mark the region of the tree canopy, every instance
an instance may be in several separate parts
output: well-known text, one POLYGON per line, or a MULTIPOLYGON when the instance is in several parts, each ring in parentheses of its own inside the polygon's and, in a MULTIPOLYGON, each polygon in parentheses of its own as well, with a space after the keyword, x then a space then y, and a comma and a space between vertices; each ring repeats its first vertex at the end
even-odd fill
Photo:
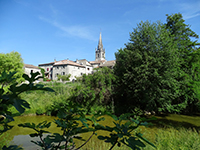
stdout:
POLYGON ((200 49, 196 47, 198 46, 197 40, 199 37, 195 32, 191 30, 189 25, 185 24, 185 21, 180 13, 172 15, 167 15, 167 23, 165 23, 165 27, 170 34, 170 38, 174 39, 174 44, 177 46, 178 50, 178 55, 180 59, 179 63, 181 66, 180 72, 178 77, 177 78, 181 84, 181 94, 177 101, 187 103, 187 107, 190 109, 193 109, 194 104, 198 102, 198 96, 200 99, 197 88, 200 86, 199 78, 200 79, 199 75, 200 67, 200 49))
POLYGON ((198 36, 185 24, 181 14, 176 14, 167 17, 167 23, 163 24, 159 22, 151 23, 148 21, 139 23, 137 27, 133 29, 133 31, 130 35, 130 42, 126 44, 124 49, 120 48, 116 54, 116 64, 114 70, 115 75, 117 76, 115 92, 116 92, 116 100, 115 104, 121 105, 125 105, 126 110, 130 110, 137 106, 143 110, 166 111, 170 112, 175 111, 179 111, 185 108, 191 99, 191 95, 195 92, 189 88, 193 88, 194 78, 191 77, 192 73, 197 75, 198 69, 196 63, 199 62, 199 57, 197 48, 195 46, 197 41, 192 41, 190 37, 198 38, 198 36), (188 91, 191 93, 189 99, 182 96, 188 91), (196 71, 194 66, 196 66, 196 71))
MULTIPOLYGON (((100 68, 94 69, 94 73, 92 74, 87 74, 89 75, 84 74, 81 78, 78 79, 80 84, 78 84, 74 90, 74 93, 70 100, 72 100, 77 103, 81 104, 85 107, 87 106, 89 110, 92 105, 102 105, 109 106, 110 103, 112 103, 113 81, 114 83, 115 77, 113 73, 113 70, 107 67, 102 67, 104 68, 100 68)), ((108 108, 111 109, 113 108, 108 108)))
POLYGON ((24 72, 23 67, 24 66, 23 59, 21 57, 20 53, 13 51, 12 52, 4 54, 5 53, 0 53, 0 74, 2 74, 4 70, 5 71, 8 73, 10 72, 14 72, 15 70, 16 74, 13 76, 18 79, 16 80, 19 82, 23 81, 23 80, 22 76, 24 72))

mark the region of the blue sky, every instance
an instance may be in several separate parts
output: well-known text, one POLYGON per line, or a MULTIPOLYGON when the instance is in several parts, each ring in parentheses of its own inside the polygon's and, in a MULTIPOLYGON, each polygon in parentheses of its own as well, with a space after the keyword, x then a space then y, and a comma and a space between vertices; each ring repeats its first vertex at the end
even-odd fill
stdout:
POLYGON ((95 49, 98 45, 99 35, 101 30, 103 44, 106 51, 106 60, 115 60, 115 55, 114 54, 118 49, 123 48, 125 43, 129 42, 129 33, 142 21, 148 20, 152 22, 160 21, 164 23, 166 22, 166 14, 182 13, 185 23, 191 25, 191 29, 200 35, 200 0, 0 0, 0 53, 8 53, 12 51, 16 51, 20 53, 23 59, 25 64, 32 64, 37 66, 38 64, 52 62, 54 59, 59 60, 68 59, 72 60, 81 59, 86 59, 92 62, 95 58, 95 49))

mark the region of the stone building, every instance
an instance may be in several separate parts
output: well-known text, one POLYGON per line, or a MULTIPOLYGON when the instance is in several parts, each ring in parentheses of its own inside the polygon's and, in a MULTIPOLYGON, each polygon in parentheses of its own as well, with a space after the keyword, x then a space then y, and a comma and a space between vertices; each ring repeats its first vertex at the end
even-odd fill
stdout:
POLYGON ((30 78, 31 76, 31 72, 35 73, 38 72, 41 74, 37 76, 42 76, 41 71, 42 70, 38 67, 33 65, 28 64, 24 64, 24 68, 23 66, 24 70, 24 73, 28 75, 30 78))
POLYGON ((48 79, 52 79, 53 76, 52 75, 53 71, 52 71, 54 63, 56 62, 56 60, 53 62, 43 64, 39 64, 39 67, 43 68, 45 71, 45 75, 48 79))
POLYGON ((102 63, 102 64, 99 65, 99 67, 107 67, 113 69, 114 66, 116 62, 115 60, 110 60, 112 61, 107 61, 102 63))
POLYGON ((26 74, 30 77, 31 76, 30 73, 33 72, 33 73, 38 72, 41 74, 41 69, 39 67, 32 65, 28 64, 24 64, 24 68, 25 74, 26 74))
POLYGON ((79 77, 83 75, 84 74, 86 74, 86 66, 82 65, 70 60, 62 60, 54 63, 52 72, 53 72, 52 76, 52 80, 57 80, 58 73, 59 74, 64 75, 71 74, 70 79, 70 81, 75 80, 76 80, 76 77, 79 77))
POLYGON ((58 61, 54 60, 54 62, 47 63, 43 64, 39 64, 39 67, 45 69, 45 73, 46 77, 52 80, 57 80, 57 77, 60 73, 60 75, 64 75, 71 74, 70 79, 70 81, 75 80, 76 80, 76 77, 79 77, 83 75, 84 74, 91 74, 93 73, 93 69, 96 68, 106 66, 112 68, 115 63, 115 61, 107 61, 105 58, 105 50, 103 47, 101 33, 100 34, 98 45, 96 49, 95 50, 95 61, 91 61, 89 62, 85 59, 78 60, 78 59, 75 61, 67 60, 69 59, 58 61))

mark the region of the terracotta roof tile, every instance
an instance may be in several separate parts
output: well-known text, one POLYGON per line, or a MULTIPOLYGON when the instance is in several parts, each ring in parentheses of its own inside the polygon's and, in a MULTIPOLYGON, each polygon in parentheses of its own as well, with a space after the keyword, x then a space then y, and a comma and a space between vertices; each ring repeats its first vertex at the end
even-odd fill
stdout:
POLYGON ((26 68, 29 68, 40 69, 36 66, 28 64, 24 64, 25 69, 26 68))
POLYGON ((99 64, 107 61, 105 60, 100 60, 96 61, 91 61, 88 63, 95 64, 99 64))
POLYGON ((110 66, 114 66, 116 62, 115 60, 111 60, 113 61, 108 61, 100 65, 100 67, 104 67, 105 66, 109 67, 110 66))
POLYGON ((61 65, 71 65, 85 68, 85 67, 73 61, 69 60, 60 60, 62 61, 58 61, 54 63, 54 66, 61 65))
POLYGON ((52 65, 56 62, 52 62, 48 63, 40 64, 38 66, 48 65, 52 65))

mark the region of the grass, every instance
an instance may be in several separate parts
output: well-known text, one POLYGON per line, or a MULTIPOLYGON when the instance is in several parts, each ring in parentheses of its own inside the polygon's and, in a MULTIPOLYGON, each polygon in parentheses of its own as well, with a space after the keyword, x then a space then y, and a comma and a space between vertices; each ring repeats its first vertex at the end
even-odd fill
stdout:
MULTIPOLYGON (((30 91, 23 93, 20 95, 22 99, 25 99, 30 105, 30 109, 26 109, 24 113, 21 115, 26 115, 35 114, 40 115, 44 114, 51 115, 51 113, 55 107, 56 106, 61 105, 68 102, 67 100, 71 95, 71 91, 74 85, 76 84, 68 84, 58 83, 54 82, 56 83, 45 83, 48 87, 52 88, 55 92, 37 91, 30 91)), ((14 107, 12 106, 9 110, 13 113, 11 114, 20 115, 14 107)))
MULTIPOLYGON (((20 94, 21 98, 27 101, 30 105, 30 109, 26 109, 24 113, 20 115, 44 115, 42 114, 51 115, 56 115, 57 111, 61 108, 63 108, 69 103, 70 99, 69 99, 73 92, 72 93, 73 88, 80 84, 81 83, 74 83, 68 82, 64 83, 60 82, 44 82, 46 83, 42 83, 47 87, 53 88, 52 89, 56 92, 37 91, 31 91, 25 92, 20 94)), ((104 111, 108 109, 107 106, 95 105, 89 109, 91 110, 89 111, 93 112, 100 111, 98 110, 104 111)), ((15 109, 13 105, 10 109, 9 109, 14 116, 17 116, 21 114, 15 109)))
MULTIPOLYGON (((181 128, 178 129, 171 127, 167 128, 161 128, 152 130, 148 128, 145 128, 146 132, 145 130, 144 137, 146 138, 154 144, 157 148, 157 150, 200 150, 200 134, 195 129, 191 129, 181 128)), ((95 140, 95 138, 94 138, 88 142, 82 149, 85 150, 108 150, 111 146, 111 145, 99 140, 95 140)), ((120 148, 116 145, 113 150, 130 150, 130 148, 129 148, 124 145, 123 144, 120 148)), ((141 150, 156 150, 155 148, 148 144, 144 142, 146 146, 146 147, 141 150)))
MULTIPOLYGON (((146 138, 153 143, 154 143, 158 150, 199 150, 200 148, 200 135, 197 130, 184 128, 163 127, 161 128, 156 128, 154 131, 150 129, 146 128, 144 132, 144 137, 146 138)), ((54 93, 42 91, 34 91, 28 92, 21 94, 22 99, 25 99, 30 105, 31 109, 27 109, 23 115, 34 114, 44 114, 51 115, 53 114, 51 113, 56 111, 61 107, 68 103, 68 99, 71 95, 71 90, 75 85, 76 87, 77 83, 66 83, 66 84, 55 82, 47 82, 49 83, 45 83, 45 85, 55 90, 56 92, 54 93)), ((81 149, 86 150, 91 150, 95 149, 96 150, 108 149, 112 146, 102 141, 91 140, 88 144, 81 149)), ((104 111, 106 108, 97 105, 93 105, 95 106, 91 108, 91 111, 97 111, 99 110, 104 111)), ((130 149, 124 146, 121 147, 115 146, 114 150, 127 150, 130 149)), ((145 146, 144 150, 154 150, 154 148, 146 143, 146 147, 145 146)), ((18 114, 16 110, 12 107, 10 109, 12 113, 18 114)), ((4 142, 6 142, 4 137, 4 142)))
MULTIPOLYGON (((199 150, 200 148, 200 134, 194 129, 190 129, 182 128, 176 129, 172 127, 168 128, 165 128, 157 129, 156 133, 152 133, 154 134, 154 138, 150 140, 156 145, 157 149, 158 150, 199 150)), ((153 148, 149 145, 148 145, 143 149, 146 150, 152 150, 155 148, 153 148)), ((148 134, 152 137, 152 135, 150 135, 150 133, 147 133, 145 137, 147 136, 148 139, 148 134)))

